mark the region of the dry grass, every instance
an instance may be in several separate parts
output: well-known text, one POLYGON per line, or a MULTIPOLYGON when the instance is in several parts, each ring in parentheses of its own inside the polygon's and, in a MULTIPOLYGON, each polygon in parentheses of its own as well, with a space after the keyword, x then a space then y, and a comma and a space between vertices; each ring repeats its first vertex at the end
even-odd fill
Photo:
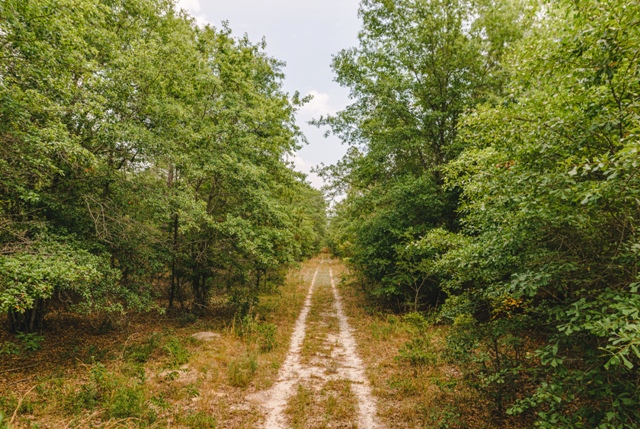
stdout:
POLYGON ((307 319, 307 323, 305 339, 302 345, 301 358, 302 364, 310 364, 315 359, 319 358, 326 359, 331 356, 332 346, 331 336, 339 334, 339 327, 338 320, 333 307, 334 303, 334 298, 330 286, 330 281, 328 268, 324 267, 325 269, 319 272, 316 279, 316 285, 309 314, 307 319))
POLYGON ((296 395, 290 401, 286 413, 292 429, 357 429, 357 422, 356 399, 351 390, 349 381, 343 380, 330 380, 320 387, 299 384, 296 395))
POLYGON ((236 322, 212 317, 186 323, 181 318, 156 315, 137 316, 117 330, 98 337, 87 333, 81 324, 69 334, 65 328, 48 333, 43 351, 0 363, 0 410, 10 419, 15 412, 12 428, 142 428, 254 428, 259 426, 263 418, 258 406, 244 400, 247 395, 270 387, 275 381, 278 371, 286 355, 293 326, 301 308, 314 272, 321 260, 315 259, 306 263, 298 270, 292 270, 284 286, 272 294, 261 297, 256 324, 274 324, 277 328, 273 333, 274 347, 268 348, 253 336, 239 336, 236 322), (211 330, 221 335, 213 341, 205 342, 192 339, 192 333, 211 330), (29 368, 31 362, 37 365, 29 368), (27 367, 19 371, 13 369, 27 367))
POLYGON ((286 415, 292 428, 331 429, 349 429, 357 427, 357 413, 356 406, 357 400, 350 387, 351 381, 339 378, 338 369, 341 364, 335 361, 340 331, 338 318, 334 306, 334 298, 330 283, 329 268, 335 264, 326 262, 317 275, 315 290, 312 300, 312 305, 307 320, 306 333, 301 352, 301 362, 311 376, 298 384, 296 394, 289 400, 286 415))
MULTIPOLYGON (((146 315, 129 318, 119 330, 100 335, 89 334, 78 318, 55 320, 42 351, 19 358, 0 359, 0 410, 6 414, 5 422, 14 417, 13 428, 203 428, 258 428, 264 418, 258 406, 245 399, 249 395, 272 387, 288 350, 290 336, 320 259, 313 259, 290 273, 285 285, 273 294, 261 297, 257 323, 275 325, 275 347, 268 350, 253 335, 239 335, 240 327, 229 319, 204 318, 186 323, 177 316, 146 315), (221 336, 210 343, 193 340, 190 334, 201 331, 215 331, 221 336)), ((485 429, 497 427, 491 420, 488 404, 482 402, 476 392, 466 387, 457 368, 441 359, 445 327, 429 326, 423 335, 426 353, 417 357, 418 362, 399 358, 399 350, 416 335, 415 322, 409 318, 367 310, 368 304, 357 288, 340 284, 341 295, 377 400, 380 419, 390 429, 420 428, 485 429)), ((329 284, 328 267, 325 262, 318 274, 302 355, 303 363, 321 367, 325 375, 303 383, 288 404, 287 416, 293 428, 356 428, 356 402, 348 381, 334 379, 336 365, 331 354, 339 328, 333 309, 333 298, 329 284)), ((345 268, 335 260, 331 265, 337 280, 345 268)))
MULTIPOLYGON (((419 355, 402 358, 399 351, 409 342, 418 336, 415 321, 408 317, 379 312, 372 308, 356 285, 341 282, 339 287, 350 323, 354 328, 360 354, 367 368, 367 374, 378 402, 378 411, 382 421, 388 428, 399 428, 403 429, 424 428, 488 429, 498 427, 492 420, 489 407, 474 390, 466 386, 461 377, 461 372, 453 365, 447 363, 443 358, 446 327, 425 325, 419 332, 423 346, 419 355)), ((335 267, 334 272, 340 270, 343 275, 346 269, 335 267)))

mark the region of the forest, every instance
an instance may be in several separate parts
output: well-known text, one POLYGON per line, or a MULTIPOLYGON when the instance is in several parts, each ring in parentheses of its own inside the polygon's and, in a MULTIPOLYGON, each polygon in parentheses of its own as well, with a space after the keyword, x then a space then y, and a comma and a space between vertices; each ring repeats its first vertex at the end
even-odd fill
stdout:
MULTIPOLYGON (((349 152, 338 165, 324 167, 323 174, 346 198, 337 205, 329 233, 332 250, 346 260, 364 291, 374 300, 398 311, 421 312, 433 323, 448 325, 446 353, 461 369, 467 382, 489 399, 497 415, 522 417, 521 427, 564 428, 637 428, 640 423, 640 319, 638 222, 640 218, 639 138, 640 126, 640 2, 624 0, 561 0, 557 1, 483 0, 363 0, 360 13, 363 23, 357 47, 340 52, 332 63, 339 82, 350 89, 353 103, 339 114, 318 120, 350 145, 349 152)), ((419 356, 430 345, 414 341, 408 348, 419 356)))
MULTIPOLYGON (((233 34, 229 25, 201 26, 171 0, 0 0, 0 312, 7 322, 0 330, 0 358, 29 362, 48 334, 49 321, 70 313, 102 332, 123 331, 122 321, 130 317, 170 317, 208 328, 221 322, 241 355, 222 364, 233 388, 261 389, 272 383, 286 350, 286 339, 305 292, 294 288, 291 271, 327 251, 347 267, 340 287, 351 310, 384 345, 396 335, 374 330, 402 327, 403 344, 392 351, 407 380, 427 377, 444 398, 438 416, 424 404, 412 408, 411 422, 394 427, 474 428, 629 429, 640 428, 640 233, 640 4, 635 0, 360 0, 358 45, 338 52, 331 63, 338 83, 349 90, 351 103, 338 113, 317 118, 313 124, 340 138, 349 149, 341 162, 317 168, 326 184, 322 191, 312 187, 304 174, 294 171, 290 159, 307 141, 296 123, 296 112, 311 98, 283 91, 283 63, 267 55, 266 43, 233 34), (440 380, 428 368, 452 368, 456 376, 440 380), (484 408, 482 416, 463 403, 470 398, 484 408), (224 311, 212 304, 224 299, 224 311)), ((96 408, 103 423, 122 417, 123 427, 172 427, 147 387, 144 368, 138 385, 126 384, 149 359, 173 359, 173 369, 182 368, 176 352, 198 346, 164 333, 134 346, 124 341, 116 370, 96 360, 96 352, 72 357, 89 371, 74 395, 94 389, 90 402, 64 414, 73 428, 93 425, 68 414, 96 408), (150 346, 142 362, 126 348, 150 346), (106 371, 114 371, 123 386, 104 383, 106 371)), ((30 391, 19 399, 0 399, 0 429, 27 413, 23 401, 30 391)), ((375 396, 390 390, 418 398, 427 391, 390 381, 382 388, 370 373, 375 396)), ((208 428, 219 424, 196 412, 179 427, 208 428)))
POLYGON ((240 312, 246 312, 262 284, 277 278, 284 266, 316 253, 325 227, 325 204, 322 195, 288 167, 287 157, 303 142, 293 118, 300 96, 288 97, 281 89, 281 64, 247 39, 233 37, 229 29, 198 28, 187 14, 176 12, 171 1, 91 1, 61 0, 38 2, 3 0, 0 20, 2 26, 0 152, 0 311, 8 314, 12 331, 33 332, 42 329, 49 306, 60 306, 82 313, 120 314, 129 311, 149 311, 158 305, 158 286, 169 307, 188 298, 197 312, 204 308, 213 288, 227 288, 240 312))

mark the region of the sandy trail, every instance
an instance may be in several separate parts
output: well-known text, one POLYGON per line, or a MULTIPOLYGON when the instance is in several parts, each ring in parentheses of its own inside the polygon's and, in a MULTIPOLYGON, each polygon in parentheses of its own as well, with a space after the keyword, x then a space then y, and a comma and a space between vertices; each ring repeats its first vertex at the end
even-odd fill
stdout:
POLYGON ((362 429, 382 429, 376 417, 376 403, 366 376, 364 366, 356 351, 357 345, 343 308, 341 299, 334 281, 333 270, 329 268, 330 281, 317 287, 316 278, 322 266, 315 271, 302 311, 296 322, 288 354, 278 375, 278 379, 271 389, 253 398, 262 399, 260 402, 266 413, 265 429, 285 429, 289 427, 285 411, 290 400, 296 393, 298 386, 302 383, 311 384, 316 390, 331 380, 345 380, 350 382, 350 388, 357 401, 357 428, 362 429), (305 339, 308 315, 311 309, 314 289, 318 287, 330 287, 334 297, 333 312, 321 313, 324 320, 331 318, 337 318, 339 326, 339 335, 329 335, 331 351, 327 359, 318 358, 308 363, 303 363, 301 357, 302 346, 305 339), (333 370, 326 371, 330 360, 333 370))

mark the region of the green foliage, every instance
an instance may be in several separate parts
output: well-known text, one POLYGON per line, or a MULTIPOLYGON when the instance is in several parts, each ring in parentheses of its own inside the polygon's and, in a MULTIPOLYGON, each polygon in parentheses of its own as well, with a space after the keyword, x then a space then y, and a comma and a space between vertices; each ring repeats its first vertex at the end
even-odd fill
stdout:
POLYGON ((201 411, 196 413, 192 412, 185 415, 184 417, 180 417, 180 421, 184 424, 191 429, 215 429, 217 425, 216 419, 204 412, 201 411))
MULTIPOLYGON (((462 190, 466 243, 442 257, 441 267, 448 273, 448 293, 464 297, 493 320, 483 320, 477 312, 479 334, 476 344, 469 346, 475 355, 489 349, 491 338, 501 351, 511 344, 523 344, 529 330, 517 326, 526 316, 528 326, 537 326, 536 335, 543 344, 536 353, 538 360, 524 364, 536 368, 535 390, 509 410, 513 414, 533 412, 540 427, 632 427, 637 420, 638 343, 637 256, 635 251, 638 185, 635 180, 637 115, 638 105, 634 95, 638 91, 637 64, 634 60, 640 41, 634 22, 640 15, 638 6, 625 1, 608 1, 602 4, 585 2, 557 5, 549 10, 514 55, 508 96, 482 106, 464 120, 460 141, 467 147, 459 158, 446 167, 448 184, 462 190)), ((513 365, 485 376, 482 387, 505 382, 505 377, 523 369, 513 365)))
POLYGON ((265 352, 271 351, 277 344, 276 336, 277 332, 277 327, 275 324, 262 321, 259 321, 257 316, 245 315, 235 326, 236 334, 247 341, 257 345, 260 351, 265 352))
POLYGON ((139 386, 123 386, 114 390, 105 402, 106 414, 106 418, 110 419, 114 419, 134 417, 140 417, 145 411, 145 399, 143 389, 139 386))
POLYGON ((522 5, 505 1, 398 1, 364 0, 359 11, 364 24, 359 34, 359 47, 339 52, 333 63, 338 82, 350 89, 354 103, 335 116, 317 120, 318 125, 326 125, 352 147, 338 165, 325 168, 322 174, 333 183, 334 190, 346 192, 347 198, 337 205, 330 227, 331 247, 336 254, 346 257, 371 294, 390 304, 416 311, 426 306, 433 307, 444 299, 440 285, 440 276, 431 262, 430 249, 412 244, 436 228, 455 230, 459 228, 457 209, 458 190, 444 188, 442 167, 459 153, 460 147, 456 143, 458 123, 463 113, 502 89, 504 82, 500 62, 507 47, 520 37, 527 20, 522 5))
MULTIPOLYGON (((339 53, 334 64, 340 82, 351 89, 355 103, 335 117, 321 119, 353 147, 343 161, 325 172, 348 197, 338 205, 329 230, 334 252, 346 257, 371 294, 418 311, 421 305, 440 303, 439 321, 452 324, 447 340, 447 357, 464 370, 466 383, 487 396, 498 421, 510 414, 525 427, 566 428, 635 428, 639 420, 640 304, 638 297, 638 203, 640 196, 638 145, 640 132, 639 97, 640 5, 629 0, 537 2, 425 2, 364 0, 360 11, 363 21, 359 47, 339 53)), ((400 354, 417 362, 425 349, 419 329, 400 354)))
POLYGON ((83 410, 92 410, 100 406, 104 411, 102 419, 116 419, 135 418, 145 423, 153 423, 157 417, 154 412, 148 405, 142 385, 108 371, 106 367, 100 363, 94 363, 89 368, 89 380, 80 387, 69 399, 67 407, 69 411, 75 414, 83 410))
POLYGON ((246 387, 251 381, 258 368, 258 363, 255 357, 251 354, 245 354, 229 362, 227 369, 228 378, 231 385, 237 387, 246 387))
POLYGON ((133 345, 127 348, 125 356, 126 356, 127 360, 139 363, 144 363, 148 361, 151 356, 155 351, 159 349, 160 344, 161 340, 161 335, 157 333, 152 333, 146 340, 140 344, 133 345))
POLYGON ((170 368, 178 368, 182 365, 187 364, 191 355, 189 351, 181 339, 177 337, 171 337, 164 345, 162 348, 169 357, 169 362, 168 364, 170 368))
POLYGON ((22 352, 21 351, 20 345, 14 342, 8 341, 3 341, 0 345, 0 355, 18 355, 22 352))
POLYGON ((416 366, 423 365, 433 365, 437 364, 437 353, 433 350, 433 346, 429 337, 425 335, 419 335, 413 337, 410 341, 406 342, 399 350, 399 358, 407 361, 412 365, 416 366))
POLYGON ((193 19, 176 11, 173 2, 161 0, 46 0, 35 2, 6 0, 0 9, 1 81, 0 98, 0 311, 9 313, 13 331, 35 332, 42 328, 47 311, 54 306, 85 313, 118 313, 153 309, 159 294, 166 295, 170 303, 191 301, 193 314, 204 312, 214 287, 251 302, 268 280, 287 265, 315 253, 322 244, 325 227, 325 198, 286 162, 304 139, 295 124, 295 110, 305 101, 282 92, 282 64, 266 55, 263 44, 253 44, 245 37, 235 38, 228 28, 197 27, 193 19), (158 278, 166 281, 167 294, 157 290, 158 278))
POLYGON ((44 340, 43 336, 33 333, 26 333, 18 332, 15 337, 21 342, 19 343, 7 341, 0 343, 0 355, 19 355, 25 352, 35 352, 41 349, 42 343, 44 340))
POLYGON ((8 424, 7 418, 5 414, 1 409, 0 411, 0 429, 10 429, 9 422, 8 424))
POLYGON ((22 348, 29 352, 33 352, 37 351, 41 349, 42 343, 44 341, 44 337, 40 335, 33 333, 17 333, 16 336, 22 343, 22 348))

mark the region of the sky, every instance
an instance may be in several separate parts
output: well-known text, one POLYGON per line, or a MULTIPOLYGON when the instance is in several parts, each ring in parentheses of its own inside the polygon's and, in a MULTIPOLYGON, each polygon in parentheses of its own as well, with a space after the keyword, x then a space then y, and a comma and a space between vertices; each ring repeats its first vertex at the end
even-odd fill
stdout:
POLYGON ((178 6, 193 15, 200 24, 211 24, 219 29, 222 21, 228 21, 230 27, 238 37, 246 33, 253 42, 258 42, 264 37, 267 43, 266 54, 286 63, 284 87, 285 92, 292 94, 297 90, 303 95, 312 94, 315 98, 298 112, 297 122, 310 143, 297 153, 293 161, 296 169, 308 174, 308 179, 314 187, 322 187, 322 180, 309 170, 320 163, 333 164, 343 157, 346 150, 338 138, 331 136, 326 139, 323 135, 326 130, 306 124, 310 119, 342 110, 349 103, 348 90, 339 86, 334 80, 334 74, 330 67, 333 56, 341 50, 356 46, 360 24, 357 14, 359 0, 178 0, 178 6))

